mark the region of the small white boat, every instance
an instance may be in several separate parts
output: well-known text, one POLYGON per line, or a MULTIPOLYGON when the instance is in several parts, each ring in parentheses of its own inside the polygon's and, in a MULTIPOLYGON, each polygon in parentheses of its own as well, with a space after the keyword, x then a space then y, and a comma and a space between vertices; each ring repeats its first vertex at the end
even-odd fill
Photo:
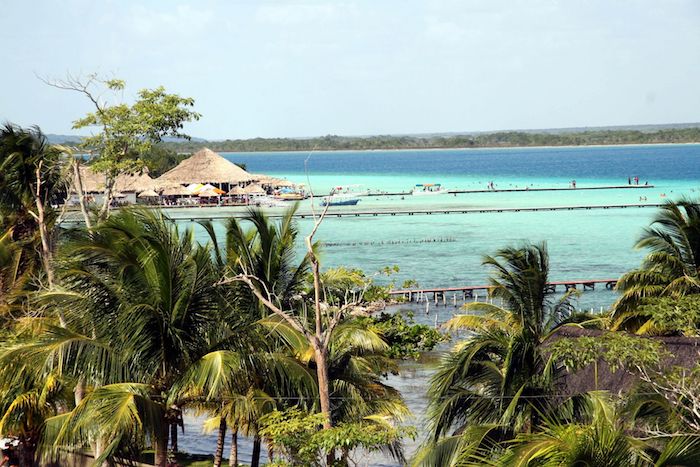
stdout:
POLYGON ((265 207, 284 207, 289 205, 283 201, 270 196, 258 196, 251 199, 251 204, 258 206, 265 207))
POLYGON ((411 193, 412 195, 417 196, 435 195, 448 194, 448 190, 439 184, 427 183, 429 184, 416 184, 411 193))

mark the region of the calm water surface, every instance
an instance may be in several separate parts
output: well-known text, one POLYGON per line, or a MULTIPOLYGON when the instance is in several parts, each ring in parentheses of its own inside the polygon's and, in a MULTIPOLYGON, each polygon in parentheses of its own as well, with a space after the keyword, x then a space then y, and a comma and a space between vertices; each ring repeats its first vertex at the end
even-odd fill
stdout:
MULTIPOLYGON (((450 189, 485 189, 487 183, 493 181, 496 188, 568 187, 572 179, 580 186, 627 185, 628 177, 638 176, 642 185, 646 180, 655 187, 648 189, 464 194, 427 197, 365 197, 360 204, 361 209, 418 209, 590 205, 639 203, 642 196, 650 204, 686 196, 696 197, 700 188, 700 145, 570 148, 483 149, 475 150, 284 153, 245 153, 225 154, 230 160, 245 163, 249 172, 269 174, 308 184, 315 193, 327 193, 334 185, 359 184, 373 191, 409 191, 416 183, 440 183, 450 189)), ((343 266, 358 267, 370 273, 389 265, 399 265, 400 271, 394 278, 399 284, 406 279, 416 279, 421 286, 484 285, 489 272, 480 265, 482 255, 494 253, 498 248, 524 241, 546 241, 550 251, 552 280, 614 278, 637 266, 644 253, 633 249, 635 241, 654 213, 654 208, 609 210, 524 212, 346 218, 327 218, 319 229, 318 239, 334 244, 323 249, 323 267, 343 266)), ((416 417, 413 422, 419 429, 424 425, 425 389, 431 372, 429 367, 409 365, 402 375, 391 377, 390 382, 401 391, 416 417)), ((201 435, 201 419, 189 417, 181 447, 191 452, 213 453, 216 437, 201 435)), ((598 310, 611 304, 615 298, 613 291, 597 290, 582 295, 577 305, 581 308, 598 310)), ((422 306, 416 308, 416 319, 429 323, 442 322, 456 310, 451 307, 432 308, 427 316, 422 306)), ((250 443, 242 443, 242 460, 248 462, 250 454, 250 443)), ((394 465, 387 458, 363 461, 373 465, 394 465)), ((305 234, 311 227, 310 220, 300 220, 300 230, 305 234)), ((197 230, 198 238, 205 242, 203 231, 197 230)), ((301 209, 309 209, 307 200, 301 209)), ((409 453, 416 443, 409 443, 409 453)))

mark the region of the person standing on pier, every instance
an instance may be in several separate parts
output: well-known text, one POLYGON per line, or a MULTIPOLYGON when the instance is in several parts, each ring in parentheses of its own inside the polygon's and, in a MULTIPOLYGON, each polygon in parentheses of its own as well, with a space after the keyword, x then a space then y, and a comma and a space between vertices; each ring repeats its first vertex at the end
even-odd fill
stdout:
POLYGON ((631 177, 628 176, 628 185, 631 185, 631 177))

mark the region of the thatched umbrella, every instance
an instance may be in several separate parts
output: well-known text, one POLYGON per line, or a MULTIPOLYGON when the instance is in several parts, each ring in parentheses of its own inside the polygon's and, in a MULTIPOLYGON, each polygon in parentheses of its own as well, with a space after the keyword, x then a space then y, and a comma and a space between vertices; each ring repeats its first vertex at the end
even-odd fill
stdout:
POLYGON ((227 184, 237 184, 252 181, 254 177, 240 167, 234 164, 208 148, 203 148, 188 158, 184 160, 174 168, 165 173, 158 178, 158 181, 176 182, 181 184, 204 183, 227 184))
POLYGON ((228 195, 240 196, 248 194, 245 190, 245 189, 239 186, 234 186, 228 193, 228 195))
POLYGON ((159 194, 155 191, 151 189, 149 189, 138 194, 138 198, 154 198, 159 197, 159 194))
POLYGON ((266 194, 266 192, 260 185, 256 184, 252 184, 244 188, 245 193, 248 194, 266 194))

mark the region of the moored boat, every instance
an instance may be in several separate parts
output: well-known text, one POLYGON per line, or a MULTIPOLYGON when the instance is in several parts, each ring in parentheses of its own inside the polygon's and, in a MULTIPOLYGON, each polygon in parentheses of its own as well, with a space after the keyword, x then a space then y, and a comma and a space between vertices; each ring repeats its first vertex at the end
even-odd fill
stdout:
POLYGON ((327 196, 322 198, 320 202, 321 206, 349 206, 347 205, 353 206, 358 204, 360 200, 358 196, 354 194, 350 193, 340 193, 327 196))
POLYGON ((411 193, 412 195, 416 196, 433 195, 448 194, 448 190, 439 184, 429 183, 424 184, 416 184, 411 193))

